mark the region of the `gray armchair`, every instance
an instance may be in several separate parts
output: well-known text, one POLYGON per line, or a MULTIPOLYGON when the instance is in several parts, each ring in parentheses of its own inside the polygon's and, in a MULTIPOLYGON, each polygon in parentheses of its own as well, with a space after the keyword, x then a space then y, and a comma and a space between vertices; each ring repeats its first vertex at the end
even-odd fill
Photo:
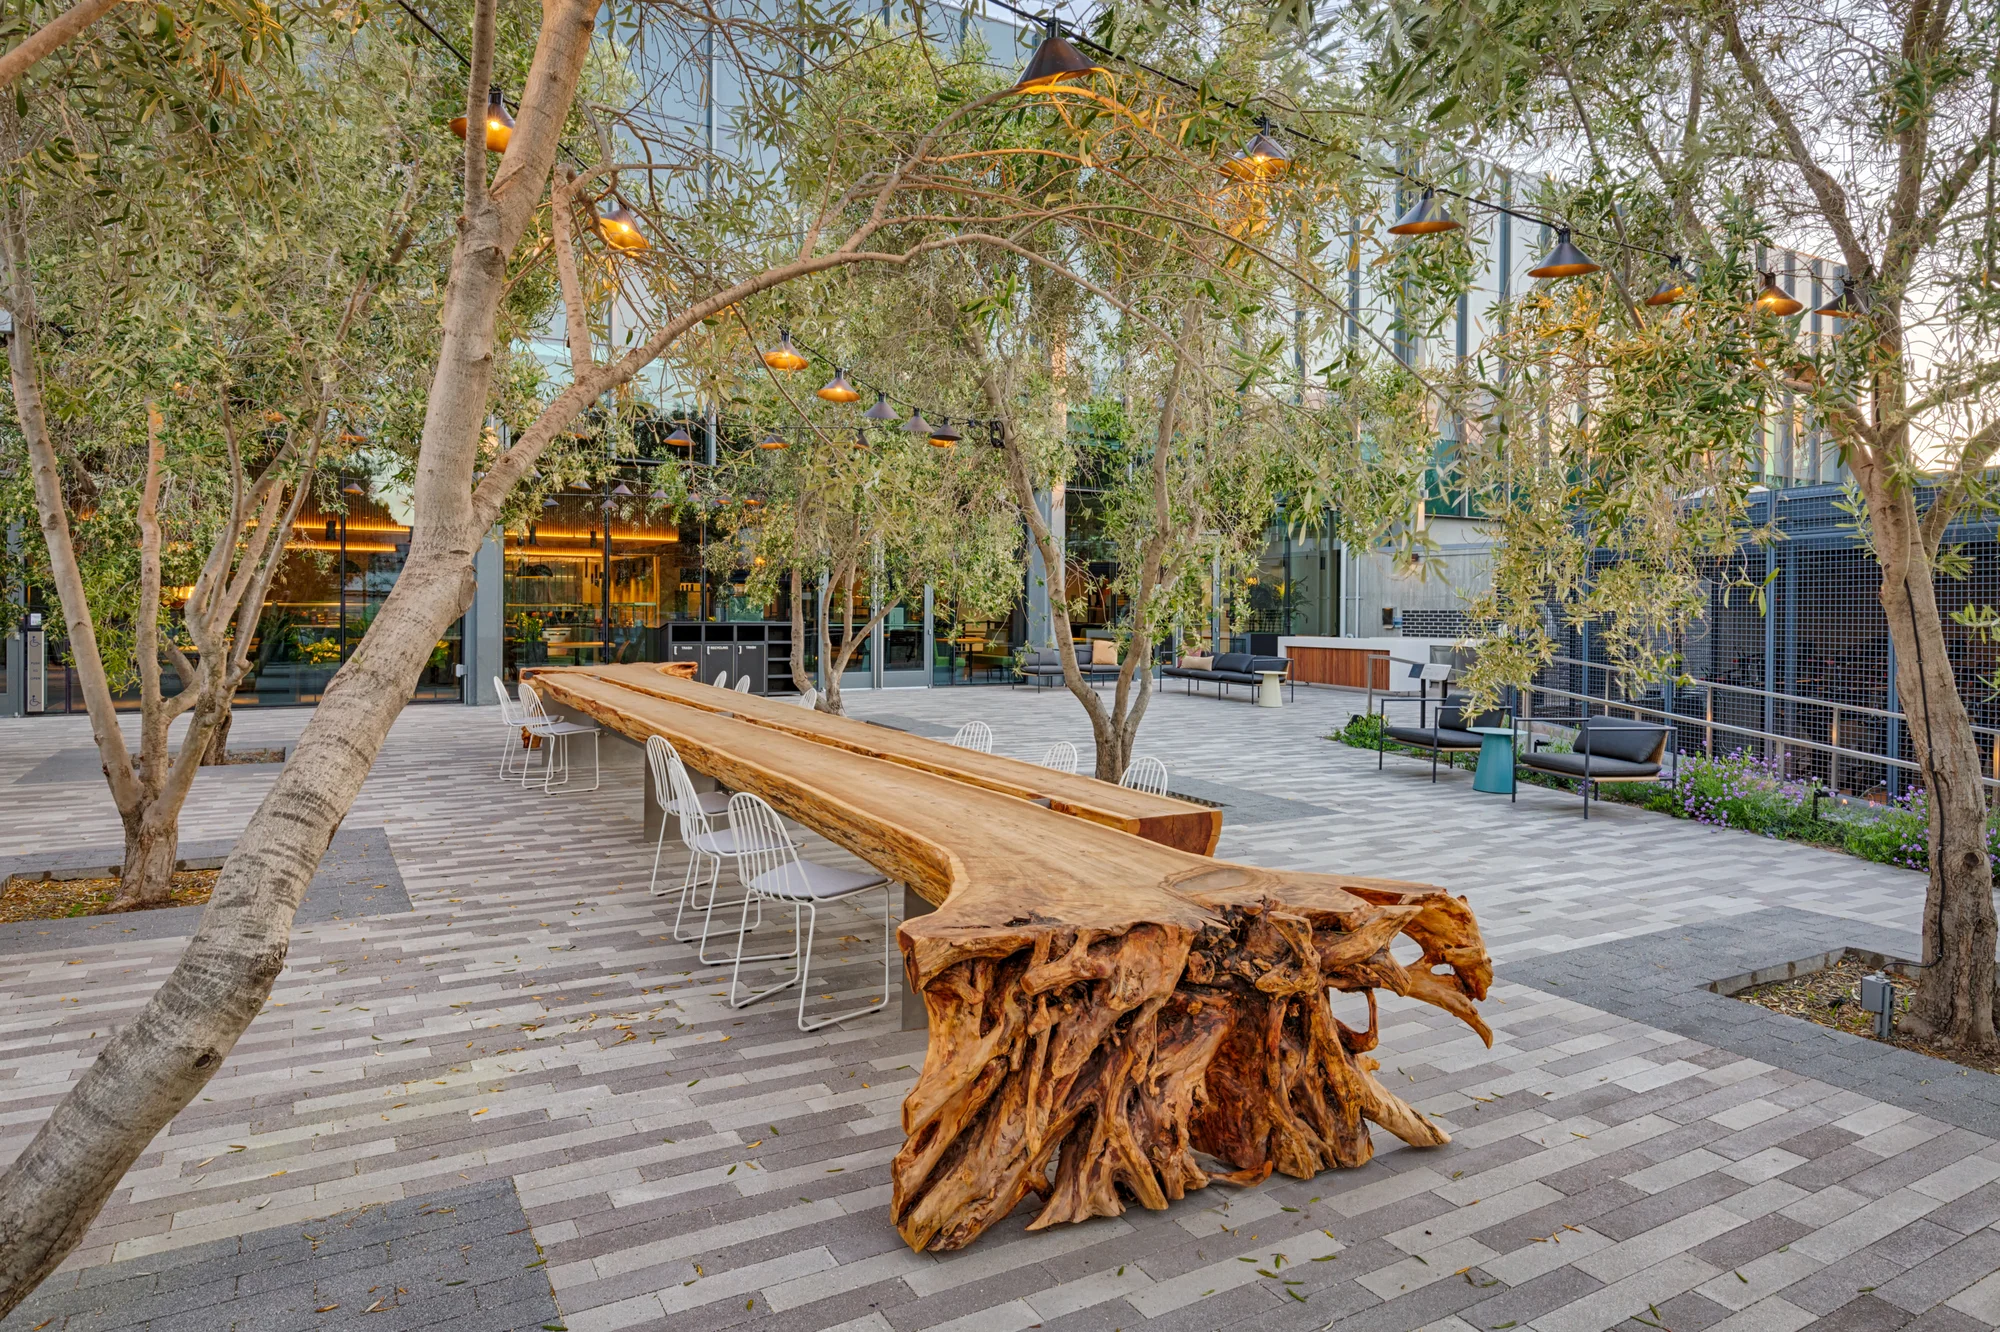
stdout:
MULTIPOLYGON (((1607 716, 1588 716, 1576 720, 1576 737, 1570 753, 1519 751, 1517 736, 1517 763, 1529 770, 1576 781, 1583 797, 1584 816, 1587 820, 1594 784, 1606 782, 1657 782, 1662 772, 1668 728, 1663 725, 1607 716)), ((1539 718, 1534 720, 1568 720, 1539 718)))
POLYGON ((1431 714, 1432 700, 1422 695, 1415 699, 1383 697, 1380 701, 1378 736, 1378 771, 1382 769, 1387 742, 1430 752, 1433 781, 1437 779, 1438 755, 1481 751, 1484 737, 1467 729, 1472 726, 1505 727, 1512 724, 1508 713, 1497 708, 1473 715, 1466 712, 1467 696, 1458 695, 1434 700, 1435 714, 1431 714), (1390 724, 1386 713, 1391 704, 1406 705, 1413 702, 1419 705, 1418 725, 1390 724))

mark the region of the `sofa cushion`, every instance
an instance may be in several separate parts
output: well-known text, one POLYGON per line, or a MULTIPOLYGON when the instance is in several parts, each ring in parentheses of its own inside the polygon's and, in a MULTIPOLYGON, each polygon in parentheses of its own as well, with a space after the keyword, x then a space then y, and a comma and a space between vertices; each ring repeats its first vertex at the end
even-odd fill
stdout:
POLYGON ((1219 672, 1246 673, 1250 668, 1250 663, 1255 659, 1252 654, 1232 652, 1218 655, 1213 660, 1212 669, 1219 672))
MULTIPOLYGON (((1661 769, 1658 763, 1629 761, 1593 752, 1588 758, 1588 774, 1594 779, 1650 778, 1658 776, 1661 769)), ((1580 752, 1570 753, 1541 753, 1519 756, 1523 766, 1536 770, 1572 777, 1582 777, 1585 772, 1586 755, 1580 752)))
POLYGON ((1663 726, 1609 717, 1589 717, 1579 723, 1579 733, 1571 748, 1579 754, 1587 750, 1595 759, 1604 758, 1634 763, 1652 763, 1666 733, 1663 726))
POLYGON ((1116 666, 1118 662, 1117 645, 1114 640, 1094 639, 1090 641, 1090 664, 1116 666))
POLYGON ((1481 736, 1464 731, 1439 727, 1397 726, 1384 727, 1384 735, 1391 741, 1423 749, 1437 748, 1443 750, 1479 750, 1483 743, 1481 736))
POLYGON ((1476 714, 1467 714, 1466 707, 1470 700, 1463 694, 1452 696, 1439 705, 1436 715, 1438 726, 1461 730, 1476 726, 1485 727, 1496 727, 1508 725, 1505 711, 1492 709, 1476 714))
POLYGON ((1191 654, 1183 657, 1178 664, 1179 669, 1190 670, 1213 670, 1214 659, 1212 656, 1200 656, 1191 654))

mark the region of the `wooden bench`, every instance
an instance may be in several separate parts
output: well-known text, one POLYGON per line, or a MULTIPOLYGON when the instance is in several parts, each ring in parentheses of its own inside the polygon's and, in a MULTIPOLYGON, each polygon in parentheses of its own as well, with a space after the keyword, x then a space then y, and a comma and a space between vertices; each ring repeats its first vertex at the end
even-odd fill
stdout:
POLYGON ((633 739, 666 735, 690 766, 772 805, 938 905, 898 930, 908 986, 923 997, 931 1026, 925 1065, 902 1110, 907 1140, 893 1163, 891 1217, 912 1249, 952 1250, 970 1242, 1032 1192, 1043 1201, 1030 1230, 1123 1212, 1128 1199, 1158 1209, 1215 1179, 1253 1184, 1277 1170, 1298 1178, 1371 1159, 1370 1121, 1417 1145, 1441 1145, 1448 1135, 1376 1081, 1376 987, 1439 1005, 1491 1040, 1475 1006, 1491 982, 1491 964, 1466 902, 1421 884, 1240 866, 1117 827, 1170 828, 1122 789, 831 717, 764 715, 770 701, 665 679, 644 666, 545 671, 536 682, 549 698, 633 739), (1332 1017, 1327 988, 1367 993, 1369 1024, 1359 1031, 1332 1017), (1404 965, 1389 952, 1399 934, 1420 945, 1422 958, 1404 965), (1212 1176, 1196 1152, 1230 1167, 1212 1176))

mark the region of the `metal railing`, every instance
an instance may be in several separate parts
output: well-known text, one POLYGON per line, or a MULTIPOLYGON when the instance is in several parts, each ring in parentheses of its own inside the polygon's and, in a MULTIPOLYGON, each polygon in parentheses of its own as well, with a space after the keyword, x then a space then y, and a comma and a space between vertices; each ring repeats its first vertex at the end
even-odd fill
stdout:
MULTIPOLYGON (((1607 715, 1625 714, 1656 719, 1675 726, 1675 751, 1679 753, 1679 727, 1685 725, 1701 733, 1706 757, 1715 757, 1717 732, 1758 742, 1757 749, 1789 773, 1788 754, 1797 751, 1826 756, 1828 767, 1827 787, 1840 794, 1841 764, 1872 766, 1899 772, 1917 772, 1918 764, 1897 754, 1861 749, 1840 742, 1842 718, 1880 718, 1886 739, 1894 744, 1908 720, 1904 712, 1701 679, 1662 684, 1658 705, 1611 696, 1611 677, 1617 669, 1605 664, 1558 656, 1550 664, 1584 668, 1585 691, 1580 692, 1532 683, 1523 689, 1521 719, 1531 722, 1533 697, 1542 696, 1580 702, 1587 716, 1592 707, 1603 709, 1607 715), (1830 715, 1827 740, 1717 720, 1714 704, 1718 694, 1739 694, 1764 701, 1766 715, 1774 715, 1778 703, 1794 714, 1801 708, 1823 709, 1830 715), (1704 706, 1700 716, 1681 712, 1675 706, 1679 694, 1699 692, 1704 706), (1590 693, 1590 669, 1606 673, 1604 692, 1590 693)), ((1981 778, 1987 790, 2000 790, 2000 728, 1973 726, 1991 756, 1991 771, 1981 778)))

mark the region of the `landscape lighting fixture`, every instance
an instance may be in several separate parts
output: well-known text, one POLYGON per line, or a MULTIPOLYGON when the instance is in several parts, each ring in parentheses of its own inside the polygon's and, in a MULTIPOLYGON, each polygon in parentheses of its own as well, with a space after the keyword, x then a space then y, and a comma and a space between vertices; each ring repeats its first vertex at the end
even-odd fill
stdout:
POLYGON ((784 436, 774 430, 767 433, 759 444, 759 449, 770 450, 782 450, 788 448, 788 442, 784 436))
POLYGON ((1765 280, 1763 288, 1758 292, 1751 304, 1756 313, 1782 317, 1792 316, 1804 309, 1803 303, 1790 296, 1776 283, 1774 270, 1767 270, 1762 274, 1765 280))
POLYGON ((1450 215, 1433 190, 1427 186, 1417 202, 1410 207, 1397 222, 1387 229, 1392 235, 1426 235, 1443 233, 1460 229, 1462 225, 1450 215))
POLYGON ((1652 294, 1645 298, 1643 303, 1650 307, 1660 307, 1670 305, 1686 299, 1688 292, 1686 277, 1679 256, 1669 256, 1669 272, 1652 294))
POLYGON ((673 431, 667 436, 665 442, 672 446, 680 448, 692 448, 695 442, 684 425, 677 425, 673 431))
POLYGON ((792 341, 788 330, 781 330, 781 342, 777 347, 762 354, 762 359, 765 365, 771 369, 790 372, 803 368, 808 364, 807 358, 797 350, 792 341))
POLYGON ((843 370, 837 367, 835 378, 815 391, 816 396, 825 401, 846 404, 858 400, 860 394, 847 380, 843 370))
POLYGON ((1840 292, 1835 298, 1816 309, 1814 313, 1835 319, 1858 319, 1864 314, 1851 279, 1843 277, 1840 281, 1840 292))
POLYGON ((1090 61, 1062 36, 1058 20, 1052 13, 1046 20, 1044 36, 1014 88, 1015 92, 1045 91, 1062 82, 1108 72, 1090 61))
MULTIPOLYGON (((507 110, 501 88, 494 84, 489 91, 489 100, 485 118, 485 145, 490 152, 504 153, 509 143, 515 122, 507 110)), ((466 138, 467 118, 461 115, 450 120, 451 131, 461 139, 466 138)))
POLYGON ((608 246, 621 254, 641 254, 650 249, 650 244, 639 227, 637 217, 625 203, 620 200, 610 212, 596 215, 597 229, 608 246))
POLYGON ((932 433, 933 428, 922 416, 919 410, 913 407, 912 415, 904 424, 903 429, 911 435, 929 438, 932 433))
POLYGON ((929 431, 928 441, 932 446, 943 448, 953 448, 963 437, 950 428, 949 418, 941 418, 940 423, 929 431))
POLYGON ((1292 165, 1290 152, 1272 133, 1273 128, 1268 116, 1259 116, 1257 131, 1241 150, 1230 158, 1223 169, 1240 179, 1261 181, 1274 179, 1288 171, 1292 165))
POLYGON ((1558 242, 1554 250, 1536 267, 1528 271, 1528 276, 1539 278, 1556 278, 1582 276, 1600 271, 1602 266, 1593 261, 1571 242, 1569 228, 1557 228, 1558 242))
POLYGON ((885 395, 878 391, 877 400, 864 414, 867 419, 878 422, 885 423, 896 420, 896 413, 891 405, 887 401, 885 395))

